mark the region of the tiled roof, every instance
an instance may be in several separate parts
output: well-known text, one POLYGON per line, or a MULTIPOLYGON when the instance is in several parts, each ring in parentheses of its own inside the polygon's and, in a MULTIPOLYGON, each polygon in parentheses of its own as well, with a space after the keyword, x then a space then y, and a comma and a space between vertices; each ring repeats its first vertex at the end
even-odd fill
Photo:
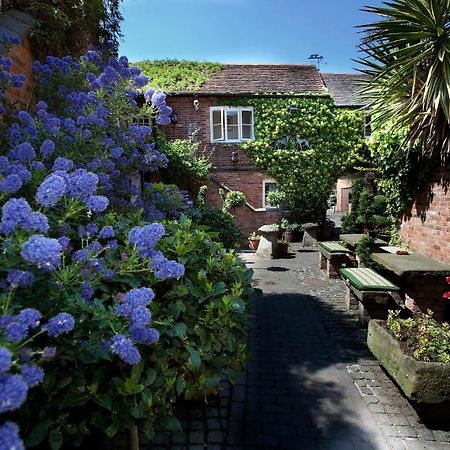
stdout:
POLYGON ((324 82, 337 106, 346 107, 361 107, 367 105, 367 101, 359 98, 357 94, 361 89, 363 81, 367 80, 367 76, 360 74, 345 74, 323 73, 321 75, 324 82))
POLYGON ((214 73, 204 85, 194 90, 173 92, 171 94, 178 95, 189 94, 230 95, 281 94, 327 94, 327 90, 315 65, 229 65, 224 65, 221 71, 214 73))

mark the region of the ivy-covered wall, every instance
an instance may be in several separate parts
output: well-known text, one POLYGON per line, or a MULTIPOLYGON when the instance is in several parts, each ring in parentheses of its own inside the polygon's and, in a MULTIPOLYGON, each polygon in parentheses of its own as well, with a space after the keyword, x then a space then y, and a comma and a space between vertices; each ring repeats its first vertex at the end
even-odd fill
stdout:
POLYGON ((325 216, 329 197, 338 178, 348 172, 355 164, 356 156, 364 146, 364 114, 359 111, 337 108, 329 96, 292 96, 290 97, 256 97, 233 100, 231 104, 250 106, 254 107, 255 140, 243 145, 243 149, 247 152, 252 162, 267 171, 279 184, 279 189, 286 194, 288 205, 295 219, 302 222, 323 220, 325 216))

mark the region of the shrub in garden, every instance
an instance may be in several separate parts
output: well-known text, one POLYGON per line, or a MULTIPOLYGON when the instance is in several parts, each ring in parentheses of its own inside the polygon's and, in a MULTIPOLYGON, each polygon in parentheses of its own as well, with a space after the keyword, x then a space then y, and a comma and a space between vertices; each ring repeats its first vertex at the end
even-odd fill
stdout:
POLYGON ((405 319, 401 319, 399 316, 400 311, 390 311, 387 321, 387 328, 396 339, 405 345, 416 359, 420 361, 426 361, 448 363, 450 362, 450 325, 447 323, 440 324, 433 319, 433 312, 429 310, 417 317, 405 319))
POLYGON ((227 194, 221 192, 222 197, 224 198, 223 208, 224 212, 234 208, 242 207, 246 205, 246 199, 245 194, 240 191, 230 191, 226 193, 227 194))
MULTIPOLYGON (((148 82, 138 69, 129 67, 126 58, 102 60, 96 52, 90 52, 79 61, 69 58, 48 58, 45 64, 36 63, 37 92, 46 98, 37 103, 35 111, 3 115, 0 166, 0 239, 3 251, 0 256, 1 291, 0 296, 0 413, 11 412, 8 421, 0 423, 2 439, 19 449, 23 447, 14 420, 20 425, 28 447, 41 444, 46 448, 58 449, 80 444, 85 436, 100 431, 111 437, 122 429, 141 424, 151 438, 155 422, 177 427, 177 420, 170 414, 177 395, 193 396, 217 385, 218 378, 229 375, 229 368, 240 368, 244 351, 238 340, 243 332, 248 275, 232 254, 228 254, 203 231, 197 229, 185 218, 164 225, 155 221, 178 217, 192 206, 185 194, 173 186, 146 183, 142 189, 141 174, 155 171, 167 165, 167 158, 155 148, 152 125, 168 123, 170 111, 161 92, 145 91, 147 103, 144 109, 153 124, 143 127, 128 120, 139 112, 136 103, 137 89, 148 82)), ((19 81, 9 75, 10 59, 0 60, 3 69, 2 90, 19 81)))
POLYGON ((223 244, 225 248, 230 249, 236 248, 241 243, 243 236, 235 219, 229 212, 218 209, 200 209, 194 212, 193 218, 194 222, 205 227, 211 231, 217 233, 217 237, 223 244))

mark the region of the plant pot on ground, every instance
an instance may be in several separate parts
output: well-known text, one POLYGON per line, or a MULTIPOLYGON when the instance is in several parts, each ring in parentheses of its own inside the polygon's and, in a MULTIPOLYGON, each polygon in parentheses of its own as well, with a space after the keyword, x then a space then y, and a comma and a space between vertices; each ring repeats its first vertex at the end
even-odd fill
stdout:
POLYGON ((430 404, 440 404, 450 400, 450 333, 448 324, 441 325, 433 320, 430 313, 424 314, 417 318, 405 319, 399 319, 399 312, 390 312, 388 322, 373 320, 369 323, 367 343, 369 348, 408 398, 419 403, 430 404))
POLYGON ((289 248, 289 242, 285 240, 279 240, 278 243, 278 248, 279 256, 285 256, 288 254, 289 248))
POLYGON ((260 240, 260 236, 253 232, 250 235, 248 238, 248 245, 250 250, 254 250, 256 251, 259 245, 260 240))

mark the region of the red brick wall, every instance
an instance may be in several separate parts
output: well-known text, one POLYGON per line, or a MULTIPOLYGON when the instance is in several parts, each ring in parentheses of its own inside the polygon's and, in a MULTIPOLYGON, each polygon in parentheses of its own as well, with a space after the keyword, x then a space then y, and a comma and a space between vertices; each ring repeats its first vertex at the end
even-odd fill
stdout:
MULTIPOLYGON (((416 197, 415 202, 409 216, 402 221, 400 234, 403 240, 411 249, 423 255, 445 263, 450 265, 450 194, 445 185, 445 180, 442 184, 440 174, 436 174, 434 182, 428 186, 421 194, 416 197)), ((450 171, 442 178, 450 182, 450 171)))
POLYGON ((249 234, 265 224, 275 223, 283 215, 277 210, 263 210, 263 181, 271 178, 267 174, 253 166, 245 152, 235 145, 225 145, 211 144, 210 125, 210 107, 226 104, 226 98, 208 97, 199 97, 169 97, 167 101, 168 105, 173 108, 178 118, 177 123, 169 125, 164 128, 167 139, 184 139, 191 135, 193 131, 198 130, 196 138, 200 143, 199 154, 208 157, 214 168, 211 175, 213 180, 208 185, 207 201, 210 206, 221 208, 223 203, 218 191, 221 184, 232 190, 238 190, 244 193, 251 208, 247 206, 231 211, 238 221, 244 234, 249 234), (193 103, 196 98, 199 103, 199 109, 195 110, 193 103), (237 161, 232 161, 232 152, 237 152, 237 161))
POLYGON ((8 98, 11 102, 18 102, 23 105, 26 105, 30 100, 33 88, 33 78, 32 67, 33 59, 30 41, 28 37, 22 37, 22 41, 20 45, 13 46, 8 56, 10 56, 12 60, 12 66, 11 73, 23 74, 27 77, 26 82, 24 87, 20 89, 10 89, 7 94, 8 98))
POLYGON ((262 210, 262 185, 264 180, 269 178, 264 172, 252 171, 238 171, 234 172, 230 171, 224 172, 220 171, 212 174, 212 181, 208 183, 208 190, 207 201, 210 206, 221 208, 223 203, 218 191, 221 184, 232 190, 240 190, 245 194, 248 202, 253 208, 246 206, 234 209, 231 212, 237 220, 243 233, 247 235, 254 231, 257 231, 260 226, 277 222, 282 217, 282 213, 277 210, 262 210))
POLYGON ((196 97, 169 97, 167 100, 168 105, 173 108, 178 117, 178 122, 164 127, 165 133, 168 139, 184 139, 191 135, 195 130, 199 130, 196 135, 196 139, 201 142, 200 149, 200 154, 209 157, 212 164, 218 167, 232 169, 253 167, 249 160, 248 156, 237 145, 229 145, 211 144, 210 125, 210 107, 224 104, 224 99, 212 97, 198 97, 199 107, 197 111, 194 109, 193 102, 196 97), (237 161, 232 162, 232 153, 237 152, 237 161))

